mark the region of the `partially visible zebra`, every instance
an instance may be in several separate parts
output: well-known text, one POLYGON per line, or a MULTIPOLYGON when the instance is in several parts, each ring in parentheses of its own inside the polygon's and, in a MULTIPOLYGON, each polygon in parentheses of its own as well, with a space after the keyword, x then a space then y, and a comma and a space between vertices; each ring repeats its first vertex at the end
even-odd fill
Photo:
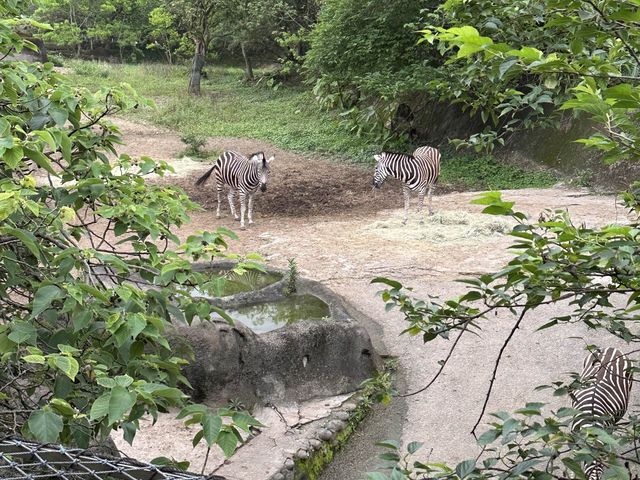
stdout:
POLYGON ((241 229, 245 229, 245 213, 248 199, 248 223, 253 224, 253 201, 254 195, 259 187, 262 192, 266 192, 270 163, 274 160, 274 155, 267 160, 263 152, 252 153, 248 159, 240 153, 233 151, 225 151, 218 158, 212 168, 196 181, 197 186, 203 185, 214 172, 217 195, 217 204, 216 217, 220 218, 221 193, 224 185, 228 185, 230 189, 228 197, 231 212, 235 219, 240 221, 241 229), (240 217, 238 217, 234 203, 235 193, 239 192, 240 202, 240 217))
MULTIPOLYGON (((606 428, 614 426, 624 415, 627 409, 633 380, 632 364, 625 354, 615 348, 610 347, 590 353, 585 360, 582 374, 580 378, 582 385, 581 389, 574 393, 573 407, 579 411, 574 420, 573 425, 574 430, 590 427, 606 428)), ((597 459, 585 467, 584 473, 588 480, 600 480, 606 466, 597 459)))
POLYGON ((425 195, 428 191, 428 203, 429 215, 433 214, 432 205, 432 190, 438 178, 440 171, 440 152, 434 147, 424 146, 416 149, 412 155, 392 152, 385 152, 373 156, 377 162, 374 174, 373 183, 374 188, 380 188, 388 176, 398 179, 403 182, 404 208, 403 225, 407 222, 410 197, 410 191, 418 191, 418 213, 422 212, 425 195))

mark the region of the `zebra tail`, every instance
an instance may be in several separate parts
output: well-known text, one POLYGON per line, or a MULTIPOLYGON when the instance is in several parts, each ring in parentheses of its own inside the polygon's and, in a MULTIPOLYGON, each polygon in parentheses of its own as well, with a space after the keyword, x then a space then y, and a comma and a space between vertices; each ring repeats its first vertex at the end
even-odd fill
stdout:
POLYGON ((195 186, 200 186, 204 184, 209 178, 215 169, 216 167, 215 165, 209 170, 195 182, 195 186))

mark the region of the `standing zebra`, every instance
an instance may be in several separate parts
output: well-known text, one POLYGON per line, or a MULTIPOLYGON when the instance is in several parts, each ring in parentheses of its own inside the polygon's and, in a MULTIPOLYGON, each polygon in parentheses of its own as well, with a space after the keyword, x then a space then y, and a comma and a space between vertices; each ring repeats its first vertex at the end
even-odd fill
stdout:
POLYGON ((237 152, 231 151, 225 151, 218 158, 212 168, 196 181, 196 186, 201 186, 208 180, 212 173, 215 173, 215 177, 217 196, 217 204, 216 217, 220 218, 221 193, 224 185, 229 185, 230 188, 228 198, 231 212, 235 219, 240 221, 241 229, 245 229, 245 213, 248 197, 248 223, 253 224, 253 198, 259 186, 262 192, 266 191, 270 163, 275 157, 266 158, 263 152, 258 152, 250 155, 249 159, 237 152), (240 194, 240 219, 237 215, 234 203, 236 191, 240 194))
MULTIPOLYGON (((632 364, 622 352, 615 348, 610 347, 603 350, 598 350, 589 354, 585 360, 582 374, 580 378, 582 385, 581 389, 574 393, 573 407, 579 411, 574 420, 573 425, 574 430, 591 427, 605 428, 614 426, 623 416, 627 410, 633 379, 632 364)), ((587 480, 600 480, 606 466, 598 459, 587 465, 584 471, 587 480)))
POLYGON ((428 191, 428 203, 429 215, 433 214, 432 205, 432 190, 438 178, 440 170, 440 152, 434 147, 424 146, 416 149, 412 155, 389 152, 373 155, 377 163, 374 174, 373 183, 374 188, 380 188, 388 176, 398 179, 403 182, 404 210, 403 225, 407 222, 410 197, 410 191, 418 191, 418 213, 422 212, 424 197, 428 191))

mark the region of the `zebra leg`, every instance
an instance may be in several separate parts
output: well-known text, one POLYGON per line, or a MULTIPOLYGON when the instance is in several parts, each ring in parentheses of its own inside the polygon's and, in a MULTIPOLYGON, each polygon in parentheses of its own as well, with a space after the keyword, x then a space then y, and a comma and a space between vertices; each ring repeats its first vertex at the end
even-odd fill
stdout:
POLYGON ((221 203, 222 185, 218 183, 216 183, 217 199, 217 203, 216 218, 221 218, 221 212, 220 214, 221 207, 221 203))
POLYGON ((432 195, 433 185, 430 185, 428 188, 428 207, 430 217, 432 214, 433 216, 432 201, 432 195))
POLYGON ((248 198, 248 222, 250 225, 254 223, 253 220, 253 205, 254 195, 249 193, 248 198))
POLYGON ((408 187, 404 185, 403 189, 404 201, 404 215, 402 223, 404 225, 406 225, 408 218, 408 212, 410 200, 410 191, 408 187))
POLYGON ((240 210, 241 214, 240 219, 240 227, 243 231, 245 229, 245 225, 244 218, 245 220, 246 202, 246 196, 244 192, 240 191, 239 195, 240 197, 240 210))
POLYGON ((423 207, 425 194, 426 192, 426 188, 424 188, 419 191, 418 196, 418 212, 420 219, 420 225, 424 224, 424 220, 421 214, 422 214, 423 207))
POLYGON ((237 214, 234 202, 235 200, 235 193, 236 193, 235 189, 231 188, 228 195, 228 199, 230 207, 231 213, 233 215, 234 219, 238 220, 239 218, 237 214))

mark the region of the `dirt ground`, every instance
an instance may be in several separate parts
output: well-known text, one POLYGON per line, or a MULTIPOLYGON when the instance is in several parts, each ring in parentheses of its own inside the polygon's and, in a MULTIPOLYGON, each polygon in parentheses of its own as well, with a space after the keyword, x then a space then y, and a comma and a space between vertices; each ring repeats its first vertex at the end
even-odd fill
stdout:
MULTIPOLYGON (((371 191, 371 169, 336 164, 324 159, 282 151, 264 142, 229 138, 211 138, 207 147, 218 150, 233 149, 246 153, 262 150, 268 155, 276 154, 268 191, 255 197, 255 225, 242 232, 228 214, 228 204, 222 207, 227 216, 216 221, 213 185, 195 190, 192 182, 208 168, 205 164, 174 158, 184 147, 175 133, 120 120, 128 153, 164 159, 174 164, 179 174, 164 181, 181 186, 206 209, 191 216, 193 220, 179 232, 183 237, 197 230, 226 226, 235 230, 240 238, 230 246, 236 252, 260 252, 273 267, 286 267, 287 259, 294 257, 303 275, 326 283, 372 320, 366 326, 379 353, 398 357, 399 373, 403 379, 403 391, 413 391, 428 383, 451 344, 442 341, 426 345, 419 339, 399 335, 406 325, 401 315, 394 311, 386 313, 382 301, 375 294, 380 288, 369 283, 375 276, 388 276, 414 288, 417 295, 454 296, 464 291, 464 286, 455 281, 463 276, 496 270, 510 257, 504 225, 483 226, 481 207, 469 203, 475 192, 446 192, 444 185, 433 200, 436 214, 423 223, 413 214, 407 226, 400 225, 402 198, 398 185, 386 185, 374 196, 371 191)), ((400 426, 401 440, 426 442, 417 459, 455 463, 478 454, 470 432, 484 399, 495 357, 515 319, 501 315, 490 322, 480 336, 464 338, 441 379, 423 393, 403 399, 394 419, 384 419, 384 412, 375 416, 400 426)), ((506 352, 487 411, 512 410, 523 405, 526 400, 558 403, 547 392, 533 392, 534 387, 580 369, 584 346, 600 339, 580 326, 563 327, 539 333, 534 330, 554 311, 541 311, 519 330, 506 352)), ((594 225, 626 221, 625 213, 612 196, 598 196, 579 191, 557 188, 507 191, 502 195, 534 218, 545 209, 568 208, 576 221, 594 225)), ((375 447, 361 450, 348 447, 323 478, 341 480, 360 480, 377 465, 375 447)), ((369 445, 384 439, 384 430, 373 435, 363 432, 353 440, 369 445)), ((173 443, 171 433, 164 439, 156 439, 156 447, 173 443)), ((157 456, 138 447, 137 457, 157 456)))

